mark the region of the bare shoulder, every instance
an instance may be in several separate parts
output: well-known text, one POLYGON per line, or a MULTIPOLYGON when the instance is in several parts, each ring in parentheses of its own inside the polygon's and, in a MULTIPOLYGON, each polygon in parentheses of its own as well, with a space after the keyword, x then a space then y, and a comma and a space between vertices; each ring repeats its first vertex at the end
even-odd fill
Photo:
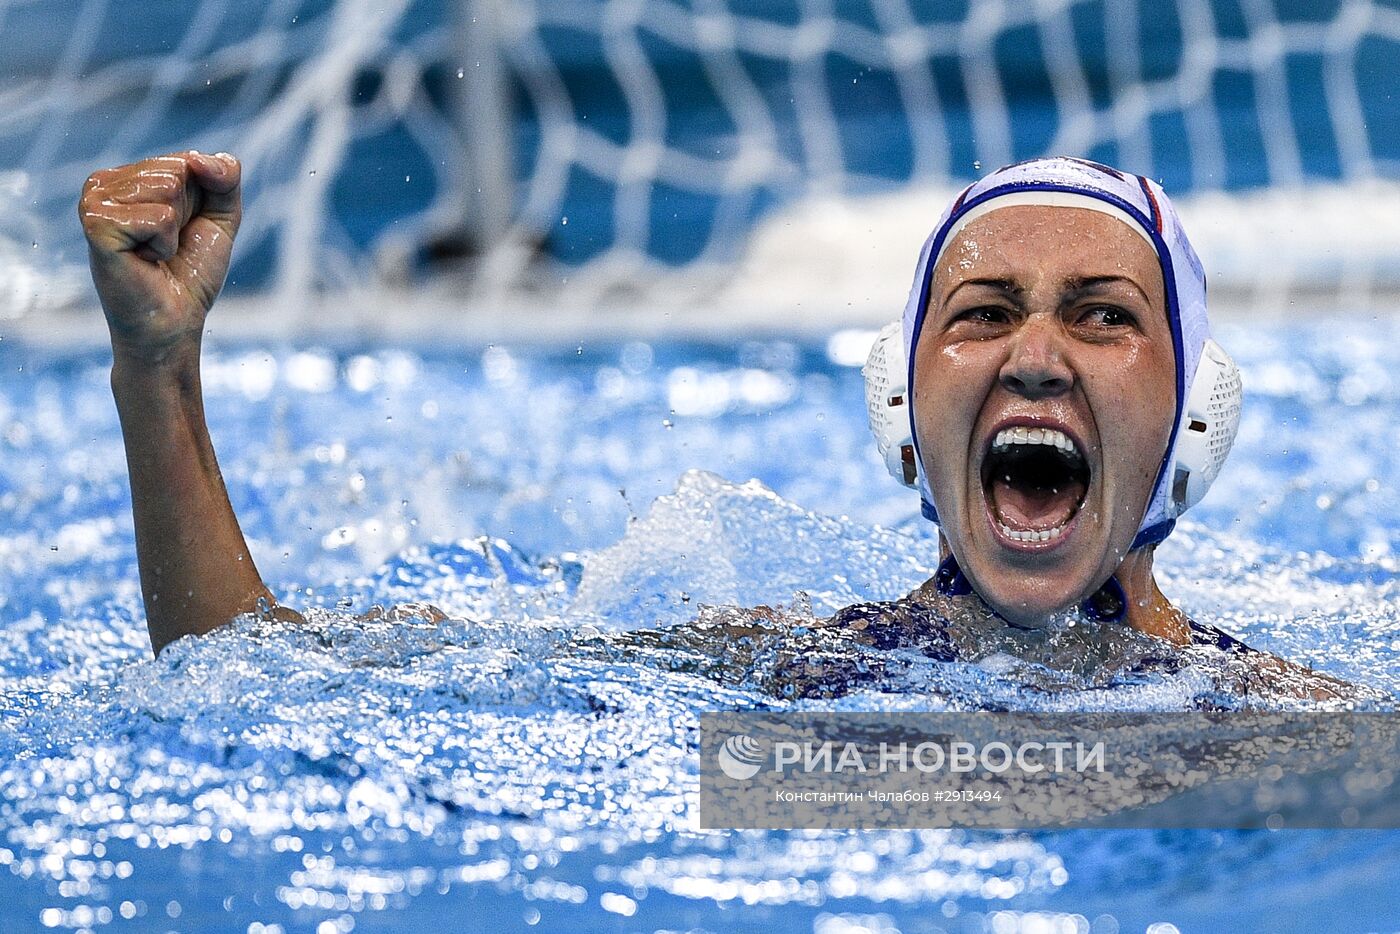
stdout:
POLYGON ((1226 654, 1228 658, 1222 678, 1222 687, 1249 698, 1309 700, 1326 703, 1345 703, 1382 700, 1385 696, 1375 689, 1356 684, 1252 647, 1215 626, 1189 620, 1193 648, 1215 649, 1226 654))
POLYGON ((1232 661, 1226 671, 1226 687, 1249 698, 1298 699, 1334 704, 1384 700, 1384 695, 1377 690, 1332 676, 1262 651, 1252 649, 1232 661))

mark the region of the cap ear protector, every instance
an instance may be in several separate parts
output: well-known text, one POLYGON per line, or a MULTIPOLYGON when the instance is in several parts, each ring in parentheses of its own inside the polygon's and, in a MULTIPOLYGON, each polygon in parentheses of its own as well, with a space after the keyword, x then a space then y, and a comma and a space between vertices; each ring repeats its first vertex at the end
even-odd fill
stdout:
POLYGON ((885 326, 876 337, 862 372, 864 377, 868 422, 881 456, 889 473, 907 487, 918 488, 918 469, 912 437, 907 388, 907 372, 901 322, 896 321, 885 326))
MULTIPOLYGON (((1237 434, 1241 410, 1242 386, 1238 367, 1218 342, 1207 340, 1186 398, 1170 468, 1173 518, 1200 501, 1217 477, 1237 434)), ((885 326, 877 335, 863 370, 869 425, 886 468, 895 479, 911 489, 919 486, 907 382, 908 369, 900 321, 885 326)))
POLYGON ((1242 399, 1242 383, 1237 365, 1224 349, 1211 338, 1205 344, 1184 406, 1171 467, 1171 498, 1177 516, 1200 501, 1218 475, 1235 439, 1239 425, 1242 399))

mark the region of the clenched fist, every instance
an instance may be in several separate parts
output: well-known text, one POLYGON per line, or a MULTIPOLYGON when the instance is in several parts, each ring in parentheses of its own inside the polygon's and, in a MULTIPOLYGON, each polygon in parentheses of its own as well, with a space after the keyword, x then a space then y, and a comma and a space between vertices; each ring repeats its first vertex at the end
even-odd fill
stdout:
POLYGON ((159 361, 181 346, 198 347, 206 316, 223 284, 241 215, 239 161, 227 153, 211 155, 190 151, 151 158, 129 165, 95 172, 86 182, 78 209, 88 242, 91 272, 111 330, 114 351, 148 361, 159 361))

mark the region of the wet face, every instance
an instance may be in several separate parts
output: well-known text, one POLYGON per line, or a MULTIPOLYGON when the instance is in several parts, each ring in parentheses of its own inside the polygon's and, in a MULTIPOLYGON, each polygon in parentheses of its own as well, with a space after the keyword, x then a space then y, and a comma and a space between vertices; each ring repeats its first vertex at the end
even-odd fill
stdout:
POLYGON ((1088 597, 1118 568, 1138 530, 1167 444, 1175 408, 1175 364, 1161 271, 1156 254, 1141 235, 1116 218, 1090 209, 1023 205, 996 210, 968 224, 944 252, 935 271, 915 363, 913 402, 921 451, 943 534, 977 592, 1002 616, 1020 625, 1036 625, 1088 597))

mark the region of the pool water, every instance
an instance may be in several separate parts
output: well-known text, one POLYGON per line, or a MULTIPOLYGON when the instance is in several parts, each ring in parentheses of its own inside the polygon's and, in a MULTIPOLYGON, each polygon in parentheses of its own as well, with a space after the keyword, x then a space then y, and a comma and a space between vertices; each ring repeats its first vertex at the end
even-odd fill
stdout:
MULTIPOLYGON (((123 453, 103 355, 0 344, 0 862, 0 929, 353 931, 522 930, 1067 931, 1378 930, 1396 927, 1400 832, 701 832, 696 829, 699 712, 834 704, 848 710, 961 709, 1000 705, 1062 709, 1185 709, 1213 686, 1200 669, 1101 684, 1039 683, 1030 669, 921 660, 900 648, 899 664, 824 701, 791 700, 766 688, 761 664, 736 672, 717 640, 629 641, 625 632, 735 616, 732 607, 769 603, 797 623, 856 601, 899 597, 930 575, 937 545, 913 498, 885 476, 865 432, 857 334, 823 344, 497 346, 470 350, 222 346, 205 354, 206 409, 226 481, 261 571, 281 599, 309 613, 302 629, 245 619, 150 658, 140 604, 123 453), (371 607, 431 603, 376 617, 371 607)), ((1400 321, 1384 320, 1232 321, 1218 332, 1244 369, 1247 408, 1235 452, 1216 488, 1157 556, 1162 588, 1191 614, 1291 660, 1400 696, 1400 448, 1391 439, 1400 386, 1400 321)))

